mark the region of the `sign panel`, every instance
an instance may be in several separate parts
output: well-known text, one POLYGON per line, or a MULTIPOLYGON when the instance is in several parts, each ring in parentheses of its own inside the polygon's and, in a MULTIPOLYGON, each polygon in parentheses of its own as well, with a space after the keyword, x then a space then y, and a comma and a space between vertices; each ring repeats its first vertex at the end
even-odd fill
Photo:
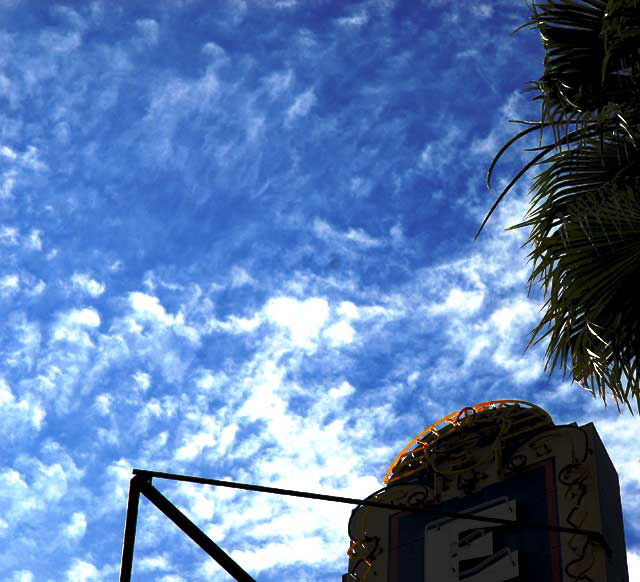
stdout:
POLYGON ((617 475, 592 424, 555 426, 547 414, 536 406, 516 401, 502 401, 466 408, 443 419, 416 437, 397 458, 385 477, 386 487, 370 496, 369 500, 513 520, 514 526, 454 518, 441 518, 430 514, 362 507, 353 511, 350 522, 349 571, 342 580, 366 582, 521 582, 542 580, 552 582, 624 582, 628 580, 625 545, 617 475), (611 556, 593 539, 580 534, 522 527, 527 522, 602 532, 612 549, 611 556))
MULTIPOLYGON (((518 552, 506 546, 498 550, 494 538, 494 529, 504 527, 497 523, 450 518, 446 518, 428 524, 425 529, 424 562, 424 581, 459 582, 463 579, 467 582, 503 582, 516 579, 519 574, 518 552)), ((513 499, 500 498, 485 505, 469 508, 469 512, 477 515, 514 520, 516 516, 516 504, 513 499)))

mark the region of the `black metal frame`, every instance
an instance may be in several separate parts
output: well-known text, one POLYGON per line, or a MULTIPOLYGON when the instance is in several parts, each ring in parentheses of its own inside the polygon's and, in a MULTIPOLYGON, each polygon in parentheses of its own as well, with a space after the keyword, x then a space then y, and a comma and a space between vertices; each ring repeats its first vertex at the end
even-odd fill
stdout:
POLYGON ((129 494, 127 508, 120 575, 120 582, 131 582, 134 549, 140 494, 145 497, 212 558, 221 566, 238 582, 256 582, 253 578, 246 572, 225 552, 214 542, 158 490, 152 484, 153 473, 134 470, 134 476, 130 482, 129 494))
POLYGON ((429 507, 404 505, 284 489, 162 472, 133 469, 133 477, 130 482, 121 563, 120 582, 130 582, 133 563, 133 557, 140 495, 143 495, 223 568, 238 582, 256 582, 253 578, 247 573, 185 515, 152 485, 152 478, 157 478, 208 485, 219 486, 264 493, 343 503, 359 506, 366 506, 399 511, 426 513, 436 516, 495 523, 508 527, 539 529, 582 535, 601 545, 610 557, 611 550, 601 532, 559 526, 551 524, 524 522, 463 513, 443 511, 429 507))

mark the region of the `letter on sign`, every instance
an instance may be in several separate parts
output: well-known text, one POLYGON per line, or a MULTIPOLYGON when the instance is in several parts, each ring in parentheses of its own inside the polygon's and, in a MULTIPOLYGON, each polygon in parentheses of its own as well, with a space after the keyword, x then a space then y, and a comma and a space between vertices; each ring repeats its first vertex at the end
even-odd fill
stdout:
MULTIPOLYGON (((518 552, 507 548, 494 550, 493 528, 502 527, 501 524, 456 518, 447 518, 428 524, 425 530, 425 582, 516 582, 519 575, 518 552), (472 565, 464 568, 462 562, 472 560, 472 565)), ((503 497, 467 510, 470 513, 482 516, 512 520, 516 519, 516 508, 515 501, 503 497)))

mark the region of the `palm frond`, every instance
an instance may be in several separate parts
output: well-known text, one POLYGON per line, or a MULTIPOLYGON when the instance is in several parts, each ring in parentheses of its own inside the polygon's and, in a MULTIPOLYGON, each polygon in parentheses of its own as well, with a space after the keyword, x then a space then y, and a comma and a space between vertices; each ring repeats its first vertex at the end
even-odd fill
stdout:
POLYGON ((531 255, 534 265, 529 284, 542 283, 547 298, 544 315, 532 333, 531 344, 548 337, 547 364, 550 374, 558 363, 564 369, 571 369, 574 379, 605 400, 608 392, 618 401, 628 403, 629 392, 637 397, 640 392, 637 358, 640 354, 640 303, 637 299, 636 283, 640 278, 640 191, 637 183, 625 187, 618 183, 614 192, 599 191, 578 199, 568 208, 565 220, 550 235, 536 239, 531 255))
POLYGON ((547 341, 546 366, 550 374, 559 366, 592 394, 605 400, 608 396, 632 409, 632 399, 640 412, 640 305, 634 283, 640 279, 640 2, 636 0, 548 0, 544 3, 531 3, 530 21, 524 26, 538 29, 545 51, 544 74, 528 88, 542 104, 540 122, 519 122, 529 126, 511 139, 497 152, 487 174, 488 187, 499 159, 518 141, 538 129, 541 136, 539 147, 529 149, 534 154, 496 198, 480 228, 476 238, 503 198, 530 168, 545 167, 531 182, 530 207, 522 222, 510 228, 530 227, 528 242, 533 269, 530 278, 530 288, 541 283, 545 294, 544 314, 532 333, 530 344, 547 341), (542 137, 551 135, 550 142, 542 144, 542 137))

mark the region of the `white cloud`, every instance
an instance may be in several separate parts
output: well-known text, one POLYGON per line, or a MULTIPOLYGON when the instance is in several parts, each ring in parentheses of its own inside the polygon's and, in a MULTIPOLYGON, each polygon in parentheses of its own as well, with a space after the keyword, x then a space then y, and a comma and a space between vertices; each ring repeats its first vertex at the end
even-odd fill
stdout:
POLYGON ((27 294, 31 296, 35 296, 42 295, 46 288, 46 285, 43 280, 39 280, 34 284, 27 290, 27 294))
POLYGON ((472 13, 479 17, 479 18, 484 19, 491 17, 493 13, 493 6, 490 4, 473 4, 471 8, 472 13))
MULTIPOLYGON (((4 225, 0 227, 0 244, 7 246, 17 246, 20 242, 20 233, 18 228, 4 225)), ((42 250, 42 242, 40 230, 32 230, 27 236, 23 238, 23 245, 26 250, 34 251, 38 251, 42 250)))
POLYGON ((14 246, 18 244, 19 236, 19 231, 16 227, 2 226, 0 229, 0 244, 8 246, 14 246))
POLYGON ((196 380, 196 384, 198 388, 206 392, 208 392, 215 388, 218 388, 223 385, 228 381, 227 375, 223 373, 215 374, 208 370, 201 370, 196 380))
POLYGON ((0 149, 0 155, 12 161, 17 159, 18 158, 18 154, 11 148, 5 145, 3 145, 0 149))
POLYGON ((133 464, 124 458, 121 458, 113 462, 106 468, 106 473, 108 477, 107 486, 107 497, 111 502, 113 508, 122 508, 128 497, 129 483, 132 476, 133 464))
POLYGON ((199 523, 204 523, 211 520, 214 516, 219 508, 219 497, 218 492, 214 489, 209 488, 184 486, 180 488, 178 499, 185 499, 188 506, 188 513, 199 523))
POLYGON ((314 347, 314 343, 329 317, 329 305, 325 298, 312 298, 301 300, 289 297, 278 297, 267 302, 264 309, 265 316, 273 323, 285 328, 288 332, 292 342, 295 346, 308 349, 314 347))
POLYGON ((372 237, 362 229, 358 228, 350 228, 345 232, 341 232, 333 228, 330 224, 323 220, 316 218, 313 222, 313 233, 318 237, 325 240, 331 240, 344 243, 354 243, 358 246, 366 248, 373 248, 383 246, 383 242, 372 237))
POLYGON ((262 319, 257 315, 252 318, 241 318, 233 316, 229 319, 230 326, 228 329, 235 331, 246 332, 251 332, 255 330, 262 323, 262 319))
POLYGON ((4 420, 0 428, 0 434, 15 436, 19 434, 40 430, 42 426, 46 413, 41 404, 32 394, 27 394, 17 399, 5 378, 0 377, 0 417, 4 420))
POLYGON ((246 399, 238 412, 239 417, 245 416, 251 420, 264 419, 283 421, 281 428, 290 425, 290 421, 283 413, 287 406, 278 395, 281 386, 285 371, 274 362, 270 360, 262 361, 249 380, 252 388, 250 396, 246 399))
POLYGON ((355 388, 347 381, 343 381, 338 387, 331 388, 328 393, 328 397, 335 399, 347 397, 355 392, 355 388))
POLYGON ((0 295, 11 295, 17 292, 19 288, 20 278, 18 274, 13 274, 9 275, 6 275, 0 279, 0 295))
POLYGON ((71 517, 70 522, 66 525, 64 530, 66 535, 72 540, 76 541, 80 539, 84 536, 87 526, 86 517, 83 512, 74 512, 71 517))
POLYGON ((316 102, 316 98, 314 90, 310 88, 296 97, 296 99, 287 111, 287 119, 290 123, 301 117, 305 117, 316 102))
MULTIPOLYGON (((18 106, 20 100, 20 96, 17 91, 15 84, 7 76, 0 72, 0 96, 5 97, 11 110, 15 110, 18 106)), ((15 152, 10 148, 6 146, 2 146, 0 149, 0 155, 1 155, 10 159, 14 159, 15 152)))
POLYGON ((397 245, 401 244, 405 241, 404 234, 401 224, 396 224, 388 231, 392 241, 397 245))
POLYGON ((146 392, 149 388, 151 384, 151 377, 148 373, 140 371, 136 371, 132 377, 135 383, 136 388, 142 392, 146 392))
POLYGON ((237 287, 255 284, 255 279, 244 269, 240 267, 234 266, 231 271, 231 287, 237 287))
MULTIPOLYGON (((637 438, 638 426, 638 418, 626 415, 604 418, 596 422, 598 432, 606 446, 609 453, 613 460, 621 482, 623 494, 623 506, 630 503, 639 507, 637 494, 640 489, 640 455, 636 449, 628 444, 637 438), (627 497, 623 493, 628 493, 627 497)), ((597 405, 601 404, 596 401, 597 405)))
POLYGON ((13 172, 7 172, 2 175, 2 182, 0 186, 0 199, 8 199, 12 197, 14 188, 16 184, 15 175, 13 172))
POLYGON ((221 432, 218 445, 218 450, 221 455, 225 454, 229 447, 235 440, 239 427, 237 424, 231 424, 224 427, 221 432))
POLYGON ((260 313, 256 313, 253 317, 249 318, 242 317, 238 317, 234 315, 230 316, 226 321, 221 321, 214 318, 208 322, 208 331, 218 330, 234 334, 245 334, 255 331, 263 322, 263 318, 260 313))
POLYGON ((42 250, 43 245, 39 230, 32 230, 31 233, 27 237, 25 245, 28 250, 37 251, 42 250))
POLYGON ((26 150, 19 157, 20 166, 33 171, 43 171, 48 169, 47 164, 40 159, 40 150, 34 146, 27 146, 26 150))
POLYGON ((78 33, 74 32, 70 33, 62 33, 52 30, 47 30, 42 32, 41 32, 39 41, 43 48, 51 53, 66 53, 73 52, 81 46, 82 42, 82 36, 78 33))
POLYGON ((42 463, 38 463, 38 472, 32 486, 34 490, 38 492, 46 502, 54 502, 59 500, 64 496, 68 489, 69 479, 71 476, 66 474, 65 469, 60 463, 55 463, 48 465, 42 463))
POLYGON ((627 553, 629 580, 630 582, 634 582, 640 579, 640 554, 636 552, 630 551, 627 553))
MULTIPOLYGON (((332 563, 340 550, 344 550, 344 544, 338 541, 328 542, 325 538, 318 536, 312 536, 305 538, 298 537, 280 542, 274 542, 263 544, 251 550, 235 550, 231 552, 232 558, 242 565, 246 570, 257 573, 268 571, 276 566, 283 567, 301 563, 319 565, 325 563, 332 563)), ((293 529, 301 524, 294 519, 289 524, 293 529)), ((292 531, 279 528, 280 531, 292 531)))
POLYGON ((82 30, 86 29, 86 24, 83 18, 74 10, 66 6, 56 6, 52 8, 52 13, 66 24, 70 25, 71 28, 82 30))
POLYGON ((351 194, 358 198, 362 197, 366 197, 370 195, 375 184, 374 180, 360 176, 355 176, 350 179, 349 186, 349 190, 351 194))
POLYGON ((442 136, 428 143, 422 150, 419 156, 418 167, 422 170, 441 175, 446 167, 444 160, 450 159, 456 156, 459 148, 458 143, 462 139, 463 135, 461 131, 454 123, 450 123, 442 136))
POLYGON ((112 395, 105 393, 97 395, 94 402, 94 406, 98 413, 102 415, 106 415, 110 413, 113 400, 112 395))
POLYGON ((74 273, 71 279, 73 287, 93 297, 97 297, 103 294, 105 290, 105 285, 92 278, 87 274, 79 273, 74 273))
POLYGON ((26 521, 31 521, 57 505, 67 493, 70 487, 74 486, 82 475, 69 455, 60 446, 50 442, 43 447, 43 455, 52 459, 50 464, 43 462, 36 457, 24 455, 20 460, 21 470, 6 468, 0 470, 0 503, 3 507, 3 516, 14 530, 26 521))
POLYGON ((323 336, 327 338, 332 345, 337 346, 353 343, 355 336, 355 330, 347 321, 342 320, 326 328, 323 333, 323 336))
POLYGON ((76 325, 90 327, 98 327, 102 321, 97 310, 93 308, 83 308, 81 309, 75 309, 68 312, 66 314, 63 318, 65 323, 71 325, 76 325))
POLYGON ((345 318, 354 320, 360 318, 360 313, 358 308, 353 302, 349 301, 342 301, 339 305, 336 310, 339 315, 345 318))
POLYGON ((235 422, 224 426, 220 420, 212 415, 208 415, 198 411, 187 413, 183 424, 185 431, 180 447, 176 451, 174 457, 177 461, 191 461, 200 455, 207 454, 206 449, 215 448, 215 455, 224 455, 235 440, 239 427, 235 422))
MULTIPOLYGON (((500 141, 500 133, 492 129, 484 138, 476 138, 473 140, 470 148, 472 153, 483 156, 489 156, 493 157, 501 146, 500 141)), ((458 56, 464 56, 463 54, 458 56)))
POLYGON ((382 243, 367 234, 364 230, 357 228, 350 228, 344 235, 346 239, 357 243, 365 247, 377 247, 382 245, 382 243))
POLYGON ((321 238, 328 238, 336 235, 336 231, 325 221, 317 218, 313 222, 313 231, 315 235, 321 238))
MULTIPOLYGON (((195 115, 211 108, 221 91, 221 84, 217 76, 215 64, 210 64, 201 77, 194 79, 172 78, 156 84, 152 89, 151 102, 144 117, 139 124, 132 129, 132 138, 140 141, 142 164, 154 167, 160 164, 169 164, 184 169, 185 155, 181 149, 175 135, 184 122, 195 115)), ((229 156, 229 145, 221 144, 213 154, 223 162, 223 158, 229 156)))
POLYGON ((519 297, 511 301, 507 304, 495 310, 490 316, 489 320, 502 336, 512 335, 515 337, 514 328, 530 327, 535 321, 538 316, 540 307, 538 303, 524 297, 519 297))
POLYGON ((136 26, 144 42, 149 46, 154 46, 158 43, 159 33, 159 25, 154 19, 147 18, 136 20, 136 26))
POLYGON ((102 322, 98 311, 92 308, 82 308, 80 309, 73 309, 59 316, 57 322, 52 329, 52 337, 54 341, 65 341, 83 346, 86 348, 92 347, 93 343, 90 336, 90 330, 98 328, 102 322))
POLYGON ((25 365, 30 369, 34 364, 41 348, 41 343, 42 337, 40 329, 40 324, 36 321, 31 321, 27 319, 25 315, 18 315, 13 321, 12 333, 16 343, 12 352, 5 354, 5 362, 12 366, 25 365))
MULTIPOLYGON (((492 127, 484 137, 477 137, 472 140, 470 151, 474 154, 479 155, 486 159, 491 159, 505 142, 512 137, 511 128, 508 122, 515 119, 521 119, 527 116, 523 114, 526 109, 527 102, 521 91, 514 91, 508 97, 504 103, 500 108, 501 123, 499 125, 492 127)), ((461 53, 457 56, 470 56, 478 58, 477 52, 472 54, 461 53)), ((523 160, 528 158, 528 153, 523 151, 519 154, 523 160)))
POLYGON ((157 554, 142 557, 136 561, 136 568, 142 571, 147 571, 168 570, 170 566, 169 560, 165 554, 157 554))
POLYGON ((276 98, 289 90, 292 85, 294 76, 292 70, 286 70, 288 71, 270 74, 265 81, 265 85, 271 98, 276 98))
POLYGON ((67 582, 81 582, 100 581, 100 573, 94 564, 84 560, 76 559, 67 572, 67 582))
POLYGON ((4 469, 0 474, 0 483, 9 489, 3 491, 7 491, 11 489, 16 490, 20 489, 25 491, 28 487, 26 483, 19 472, 13 469, 4 469))
MULTIPOLYGON (((3 348, 12 382, 0 387, 0 412, 6 427, 11 409, 30 433, 17 448, 33 446, 64 424, 82 462, 97 469, 94 479, 49 490, 48 520, 58 533, 80 536, 88 518, 71 505, 91 507, 91 525, 95 511, 124 510, 131 465, 172 469, 178 459, 181 471, 324 491, 332 489, 362 497, 379 487, 386 459, 393 457, 395 440, 413 437, 411 426, 440 417, 438 408, 458 399, 472 399, 495 379, 525 383, 531 360, 521 360, 518 342, 529 316, 514 303, 514 286, 524 282, 522 253, 510 252, 520 245, 485 238, 472 249, 457 243, 428 249, 447 262, 439 274, 435 269, 413 270, 424 249, 416 250, 425 240, 411 226, 400 185, 408 185, 405 167, 387 171, 392 213, 348 218, 364 200, 348 195, 355 208, 345 208, 340 228, 318 219, 312 233, 300 231, 302 246, 346 249, 360 256, 327 278, 311 262, 295 262, 299 248, 283 250, 291 275, 283 275, 262 256, 226 271, 230 255, 226 245, 207 246, 207 267, 186 255, 172 282, 173 257, 157 255, 159 273, 148 286, 133 287, 137 262, 106 256, 101 264, 114 266, 108 278, 109 291, 140 289, 146 292, 112 297, 102 312, 69 308, 105 294, 105 282, 98 273, 68 272, 68 244, 41 222, 47 246, 55 237, 60 253, 46 268, 66 271, 65 278, 78 293, 66 293, 57 324, 65 327, 64 335, 87 339, 85 349, 33 340, 31 352, 3 348), (36 429, 61 395, 74 399, 80 412, 51 414, 46 435, 36 429), (388 262, 381 273, 372 272, 369 250, 388 262), (409 409, 399 406, 398 394, 414 386, 409 409), (429 382, 431 364, 443 371, 441 385, 429 382), (478 388, 474 364, 481 365, 487 383, 478 388), (251 309, 262 297, 273 298, 254 313, 251 309), (328 350, 326 346, 349 346, 346 350, 328 350), (202 337, 202 345, 182 339, 202 337), (445 257, 452 247, 457 254, 452 260, 445 257), (223 278, 224 288, 210 284, 223 278), (50 398, 44 409, 38 398, 50 398)), ((224 192, 218 181, 223 163, 249 182, 248 192, 257 192, 265 182, 256 169, 266 160, 246 155, 246 137, 272 136, 277 110, 306 123, 312 120, 316 97, 312 89, 302 93, 293 68, 271 76, 256 88, 258 69, 250 56, 238 58, 218 79, 213 71, 224 50, 210 42, 196 60, 207 70, 200 78, 171 79, 162 62, 151 74, 149 115, 136 134, 135 151, 149 147, 152 163, 179 164, 202 153, 204 162, 193 174, 208 175, 204 188, 224 192), (226 140, 218 168, 210 147, 226 140), (246 159, 239 172, 233 164, 233 155, 246 159), (221 126, 212 121, 222 111, 229 111, 221 126), (198 140, 199 148, 189 148, 185 138, 198 140), (232 130, 237 116, 240 136, 232 130), (248 106, 245 87, 252 87, 248 106)), ((267 565, 344 562, 346 527, 349 509, 319 503, 306 508, 259 496, 226 498, 214 489, 195 492, 181 492, 183 505, 215 531, 222 546, 232 548, 240 538, 250 556, 238 555, 242 565, 260 570, 267 565)), ((137 563, 155 579, 179 581, 168 566, 179 553, 171 536, 153 522, 144 522, 157 545, 141 545, 137 563)), ((16 465, 18 499, 1 499, 0 506, 9 508, 5 530, 14 532, 13 519, 32 520, 42 507, 30 492, 37 470, 16 465)), ((342 167, 336 185, 364 196, 373 189, 388 160, 378 168, 367 163, 367 152, 362 147, 362 164, 342 167)), ((412 154, 423 173, 460 153, 460 143, 470 140, 454 133, 412 154)), ((301 178, 294 167, 284 178, 276 172, 262 205, 272 193, 276 205, 287 202, 285 187, 313 193, 313 172, 302 188, 288 178, 301 178)), ((69 579, 108 579, 98 554, 86 557, 76 552, 69 579)), ((75 84, 64 87, 74 99, 91 99, 92 82, 85 84, 69 62, 75 84)), ((1 188, 30 196, 20 174, 3 174, 1 188)), ((296 52, 303 35, 311 52, 324 51, 322 36, 303 32, 290 43, 296 52)), ((342 211, 325 198, 308 202, 319 217, 342 211)), ((33 311, 36 318, 56 301, 55 289, 49 288, 33 311)), ((6 263, 23 293, 30 286, 29 273, 6 263)), ((0 157, 5 166, 19 165, 24 152, 11 150, 0 157)), ((339 23, 359 27, 368 21, 364 10, 339 23)), ((17 244, 24 246, 30 222, 17 222, 17 244)), ((47 459, 47 482, 58 480, 57 459, 47 459)), ((387 122, 373 110, 360 121, 369 133, 372 121, 387 122)), ((70 120, 70 131, 95 137, 90 123, 83 127, 70 120)), ((101 80, 111 84, 114 70, 105 66, 101 80)), ((52 149, 42 142, 43 159, 54 160, 52 149)), ((634 476, 632 456, 626 459, 625 474, 634 476)), ((151 25, 150 44, 158 42, 157 25, 151 25)), ((369 100, 373 85, 363 85, 361 97, 369 100)), ((291 151, 304 156, 303 143, 295 141, 291 151)), ((177 6, 162 9, 163 24, 177 6)), ((280 62, 298 68, 297 56, 280 62)), ((20 336, 11 328, 4 333, 12 341, 20 336)), ((124 73, 125 87, 138 71, 124 73)), ((378 103, 388 100, 379 84, 378 103)), ((388 49, 386 35, 375 50, 388 49)), ((393 61, 394 80, 398 74, 400 61, 393 61)), ((85 61, 89 67, 95 62, 93 51, 85 61)), ((405 143, 392 137, 393 150, 405 143)), ((106 2, 101 9, 106 22, 109 9, 106 2)), ((323 143, 327 133, 311 134, 323 143)), ((380 70, 381 84, 390 71, 380 70)), ((115 98, 126 99, 124 88, 115 98)), ((310 129, 328 131, 324 124, 310 129)))
POLYGON ((206 432, 201 432, 197 433, 190 433, 187 441, 175 452, 175 459, 179 461, 191 461, 197 457, 206 447, 213 447, 216 443, 216 439, 213 434, 206 432))
POLYGON ((205 54, 211 57, 216 61, 221 61, 221 62, 226 60, 226 52, 221 46, 214 42, 208 42, 203 45, 202 50, 203 54, 205 54))
POLYGON ((158 298, 141 292, 131 292, 129 295, 129 301, 132 308, 138 317, 144 320, 154 320, 165 325, 172 325, 176 321, 175 317, 168 314, 158 298))
MULTIPOLYGON (((0 192, 0 199, 7 199, 12 197, 14 190, 23 174, 30 174, 47 171, 47 164, 42 161, 40 157, 40 151, 35 146, 28 146, 22 151, 15 150, 5 145, 0 148, 0 155, 11 164, 8 170, 4 171, 1 175, 0 192)), ((0 82, 3 77, 0 73, 0 82)), ((10 101, 12 99, 10 94, 10 101)))
POLYGON ((2 378, 0 378, 0 406, 13 402, 15 398, 7 382, 2 378))
POLYGON ((450 289, 444 303, 430 305, 427 309, 434 314, 448 314, 454 312, 463 316, 468 316, 478 311, 483 303, 485 295, 484 291, 480 290, 473 290, 469 291, 463 290, 457 287, 450 289))
POLYGON ((366 11, 362 10, 348 17, 343 17, 336 19, 339 25, 351 28, 352 27, 360 27, 367 23, 369 19, 368 15, 366 11))

